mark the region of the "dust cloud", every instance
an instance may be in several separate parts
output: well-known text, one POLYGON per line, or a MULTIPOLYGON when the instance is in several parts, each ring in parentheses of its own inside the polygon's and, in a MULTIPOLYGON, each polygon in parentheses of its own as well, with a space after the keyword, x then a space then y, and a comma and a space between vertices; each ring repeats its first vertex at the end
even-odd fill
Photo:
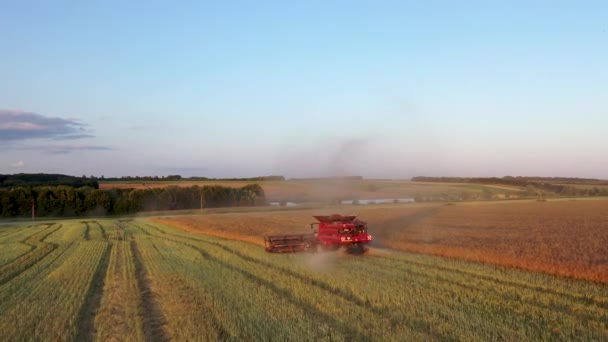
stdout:
POLYGON ((315 272, 324 273, 330 272, 334 267, 338 258, 337 254, 338 252, 318 252, 304 255, 303 264, 315 272))
POLYGON ((273 173, 292 178, 339 177, 359 175, 365 178, 404 179, 423 174, 433 174, 440 166, 444 172, 443 153, 444 147, 436 133, 436 127, 423 115, 425 109, 411 103, 407 103, 402 97, 389 97, 379 100, 374 106, 365 109, 367 115, 353 114, 344 122, 329 122, 314 125, 311 129, 293 129, 280 145, 276 147, 273 173), (292 135, 294 131, 298 132, 297 136, 292 135))

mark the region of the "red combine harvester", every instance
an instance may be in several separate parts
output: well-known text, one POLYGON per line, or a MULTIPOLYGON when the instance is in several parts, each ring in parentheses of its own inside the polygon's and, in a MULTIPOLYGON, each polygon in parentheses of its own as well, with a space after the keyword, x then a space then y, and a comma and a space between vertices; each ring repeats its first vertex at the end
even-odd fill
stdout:
POLYGON ((372 241, 372 237, 367 231, 367 223, 356 219, 356 216, 344 216, 335 214, 328 216, 312 216, 320 222, 311 223, 310 226, 314 233, 304 234, 278 235, 268 236, 264 238, 266 251, 279 253, 286 252, 317 251, 319 248, 325 250, 336 250, 343 246, 345 246, 349 252, 364 252, 366 249, 366 245, 372 241), (314 231, 316 225, 317 230, 314 231))

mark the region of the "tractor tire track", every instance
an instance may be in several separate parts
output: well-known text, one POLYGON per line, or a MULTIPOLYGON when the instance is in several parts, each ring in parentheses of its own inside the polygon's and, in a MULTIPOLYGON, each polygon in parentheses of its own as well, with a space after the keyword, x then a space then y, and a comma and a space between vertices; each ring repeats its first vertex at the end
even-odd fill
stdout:
MULTIPOLYGON (((29 235, 24 239, 20 241, 16 242, 25 246, 29 247, 29 251, 26 252, 12 259, 5 261, 4 265, 0 265, 0 270, 7 265, 22 257, 36 249, 36 246, 30 243, 26 242, 31 239, 31 238, 52 226, 54 224, 41 224, 47 226, 42 231, 38 231, 33 233, 29 235)), ((18 229, 16 232, 12 232, 12 233, 8 235, 11 235, 20 231, 18 229)), ((25 228, 31 228, 37 226, 29 226, 25 228)), ((36 225, 39 226, 41 225, 36 225)))
POLYGON ((84 221, 81 223, 84 223, 86 226, 84 236, 84 240, 90 240, 90 226, 88 222, 84 221))
MULTIPOLYGON (((226 341, 235 338, 221 323, 221 320, 216 317, 216 316, 212 314, 208 317, 210 322, 213 329, 217 333, 216 340, 222 341, 226 341)), ((175 291, 194 292, 198 291, 180 278, 177 277, 172 279, 174 281, 179 281, 178 285, 175 285, 175 291)), ((207 303, 209 301, 205 300, 203 306, 209 313, 213 313, 213 306, 207 303)), ((162 253, 158 248, 153 240, 151 240, 152 246, 161 258, 165 258, 162 253)), ((208 293, 205 291, 206 295, 208 293)), ((197 290, 200 291, 200 288, 197 290)))
MULTIPOLYGON (((3 239, 10 236, 20 232, 25 229, 28 229, 36 226, 38 225, 31 225, 24 227, 18 227, 20 226, 8 228, 10 229, 0 234, 0 239, 3 239)), ((33 235, 37 233, 32 234, 33 235)))
POLYGON ((146 341, 169 341, 169 337, 165 331, 166 320, 159 305, 156 301, 152 292, 148 275, 142 260, 142 256, 135 239, 130 240, 130 246, 133 258, 134 258, 135 274, 136 279, 141 301, 139 311, 140 316, 143 326, 144 334, 146 341))
POLYGON ((95 317, 100 307, 104 289, 107 270, 109 265, 109 261, 113 246, 110 242, 106 247, 98 264, 86 294, 85 296, 85 300, 78 314, 78 323, 75 341, 95 341, 95 317))
POLYGON ((360 306, 366 306, 366 302, 358 297, 352 292, 342 289, 334 287, 325 282, 312 278, 300 274, 285 267, 275 265, 244 254, 220 243, 201 240, 198 239, 169 234, 171 236, 178 237, 194 241, 203 243, 217 247, 242 259, 259 265, 264 267, 273 269, 282 272, 303 282, 317 287, 330 292, 334 295, 360 306))
MULTIPOLYGON (((330 295, 338 297, 350 303, 371 311, 378 316, 388 318, 393 325, 400 323, 404 324, 412 330, 432 338, 446 340, 450 337, 431 332, 429 322, 423 320, 412 318, 408 318, 404 321, 404 317, 397 318, 359 298, 351 292, 343 289, 336 288, 324 282, 304 276, 288 269, 281 267, 250 257, 221 244, 173 234, 166 233, 166 235, 176 238, 180 238, 210 245, 217 247, 242 259, 262 266, 280 271, 305 283, 316 287, 329 293, 330 295)), ((182 241, 177 240, 162 236, 153 235, 148 232, 152 236, 185 245, 198 251, 202 256, 223 266, 224 267, 240 273, 257 284, 263 286, 280 295, 295 305, 305 308, 307 313, 315 317, 320 317, 323 322, 332 322, 332 326, 340 326, 342 330, 347 332, 352 331, 352 328, 344 325, 330 316, 320 312, 309 304, 293 296, 291 292, 261 278, 251 273, 212 256, 201 247, 182 241)), ((367 339, 367 337, 358 332, 347 340, 352 339, 356 340, 367 339)), ((145 230, 141 227, 138 228, 145 230)))
POLYGON ((105 229, 102 224, 101 224, 97 221, 92 221, 92 223, 96 224, 100 230, 102 235, 102 237, 104 240, 108 240, 108 236, 105 229))
POLYGON ((307 315, 312 317, 319 322, 323 322, 339 331, 344 335, 346 340, 353 340, 360 341, 369 339, 368 337, 353 329, 353 327, 340 322, 330 315, 323 313, 316 309, 310 304, 295 297, 289 290, 279 287, 271 282, 259 277, 248 271, 221 260, 211 255, 203 249, 197 246, 183 242, 168 239, 168 240, 185 245, 199 252, 204 258, 232 271, 240 274, 255 284, 266 288, 297 307, 301 308, 307 315))
MULTIPOLYGON (((57 248, 58 252, 57 254, 47 259, 48 263, 40 269, 38 273, 42 273, 48 268, 52 266, 55 261, 56 261, 72 247, 74 243, 69 243, 63 248, 57 248)), ((2 298, 2 290, 12 285, 11 282, 6 282, 8 283, 0 284, 0 299, 2 298)), ((25 274, 25 270, 15 277, 11 279, 11 281, 15 280, 21 275, 25 274)), ((18 296, 23 291, 20 289, 18 289, 17 292, 11 295, 18 296)), ((0 307, 2 306, 2 302, 0 301, 0 307)))
MULTIPOLYGON (((212 319, 212 323, 214 327, 218 334, 217 339, 221 341, 229 340, 233 337, 223 326, 219 320, 214 317, 212 319)), ((177 243, 184 244, 181 242, 165 238, 166 237, 161 237, 151 234, 146 230, 140 226, 136 225, 137 224, 130 223, 130 225, 138 229, 146 235, 152 237, 177 243)), ((153 242, 152 246, 161 257, 164 258, 163 254, 157 247, 153 242)), ((159 231, 164 234, 163 230, 157 229, 159 231)))
MULTIPOLYGON (((217 333, 217 340, 223 341, 231 339, 233 337, 223 326, 217 318, 213 317, 211 322, 213 326, 217 333)), ((182 244, 181 242, 175 241, 162 237, 157 236, 152 234, 146 230, 139 226, 131 222, 130 225, 138 229, 146 235, 152 237, 174 242, 182 244)), ((152 241, 152 246, 160 256, 161 258, 165 258, 162 253, 152 241)), ((165 232, 157 228, 155 229, 165 235, 165 232)))
POLYGON ((52 229, 53 224, 49 224, 45 229, 30 236, 21 242, 32 247, 32 248, 29 252, 14 259, 0 268, 0 286, 10 281, 38 263, 42 260, 57 248, 58 244, 46 242, 43 241, 53 233, 62 228, 60 223, 56 228, 52 229), (37 241, 28 241, 40 233, 41 235, 37 241))

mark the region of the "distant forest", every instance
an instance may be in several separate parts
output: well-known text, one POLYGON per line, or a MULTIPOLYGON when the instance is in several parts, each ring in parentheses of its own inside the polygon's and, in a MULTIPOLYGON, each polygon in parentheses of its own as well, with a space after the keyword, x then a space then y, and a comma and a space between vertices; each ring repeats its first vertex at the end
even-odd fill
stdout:
POLYGON ((131 214, 148 210, 176 210, 206 208, 243 206, 266 205, 266 200, 263 189, 257 184, 252 184, 239 188, 219 186, 200 186, 185 187, 171 186, 155 189, 115 189, 103 190, 87 185, 83 186, 74 179, 72 185, 55 185, 61 179, 62 183, 71 178, 55 177, 60 175, 48 175, 52 177, 36 177, 29 182, 21 180, 20 186, 13 186, 9 188, 0 189, 0 216, 4 218, 23 217, 30 217, 34 211, 36 217, 57 217, 113 215, 131 214), (49 185, 36 186, 46 178, 49 185))
POLYGON ((61 185, 75 187, 89 187, 97 190, 99 187, 98 181, 94 178, 80 177, 71 176, 59 174, 28 174, 20 173, 22 174, 6 175, 0 174, 0 189, 5 188, 9 188, 23 186, 21 187, 43 186, 57 186, 61 185))
POLYGON ((596 179, 557 177, 516 177, 508 176, 500 178, 496 177, 479 177, 475 178, 471 177, 428 177, 420 176, 418 177, 413 177, 411 181, 418 182, 459 183, 493 184, 513 186, 524 188, 529 192, 546 193, 551 193, 562 196, 608 196, 608 189, 604 186, 608 185, 608 181, 596 179), (587 185, 584 187, 577 187, 573 185, 587 185))
POLYGON ((242 178, 219 178, 197 177, 183 177, 180 175, 169 175, 161 177, 155 176, 134 176, 112 177, 107 178, 103 176, 97 180, 103 181, 107 181, 111 182, 116 181, 124 181, 128 182, 135 181, 284 181, 286 177, 277 175, 265 176, 250 177, 242 178))

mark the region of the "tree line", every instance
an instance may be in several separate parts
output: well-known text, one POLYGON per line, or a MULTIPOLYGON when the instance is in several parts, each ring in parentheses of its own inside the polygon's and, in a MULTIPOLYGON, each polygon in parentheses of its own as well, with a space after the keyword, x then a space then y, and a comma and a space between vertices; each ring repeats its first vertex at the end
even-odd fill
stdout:
POLYGON ((96 179, 103 181, 124 181, 128 182, 137 181, 284 181, 285 177, 280 175, 262 176, 239 178, 212 178, 196 176, 192 177, 183 177, 180 175, 170 175, 166 176, 133 176, 111 177, 106 177, 102 176, 98 178, 94 177, 96 179))
POLYGON ((33 209, 36 217, 53 217, 116 215, 133 214, 141 211, 156 210, 176 210, 206 208, 242 206, 267 205, 263 189, 257 184, 251 184, 240 188, 236 188, 220 186, 197 186, 187 187, 169 186, 164 188, 150 189, 116 189, 102 190, 87 186, 77 187, 61 185, 53 186, 14 187, 10 189, 0 190, 0 216, 6 218, 15 217, 30 217, 33 209))
POLYGON ((33 174, 19 173, 21 174, 5 175, 0 173, 0 188, 24 187, 47 186, 59 186, 61 185, 79 188, 80 187, 90 187, 96 189, 100 188, 96 178, 78 177, 60 174, 33 174))

